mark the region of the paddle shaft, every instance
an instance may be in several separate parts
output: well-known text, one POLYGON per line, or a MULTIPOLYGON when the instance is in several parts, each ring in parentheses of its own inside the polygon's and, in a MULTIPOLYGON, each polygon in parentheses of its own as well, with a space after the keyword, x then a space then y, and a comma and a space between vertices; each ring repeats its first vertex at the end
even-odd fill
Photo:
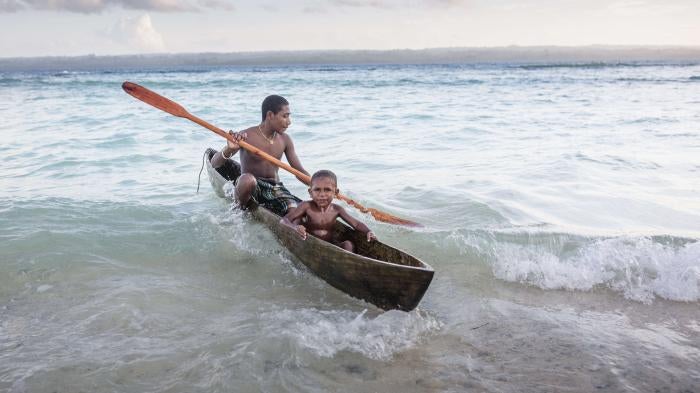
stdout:
MULTIPOLYGON (((251 153, 262 158, 271 163, 286 170, 296 176, 301 181, 307 185, 311 186, 311 177, 306 174, 279 160, 265 152, 255 147, 244 141, 241 140, 237 142, 239 146, 245 149, 251 153)), ((195 116, 188 113, 186 118, 200 125, 213 131, 223 137, 235 143, 235 139, 230 134, 219 128, 195 116)), ((364 213, 372 213, 372 209, 368 209, 351 199, 339 193, 335 196, 358 209, 364 213)))
MULTIPOLYGON (((311 185, 311 177, 304 173, 279 160, 265 152, 255 147, 244 141, 241 140, 237 142, 240 146, 256 156, 258 156, 271 163, 286 170, 294 175, 300 180, 307 185, 311 185)), ((189 113, 184 117, 200 125, 213 131, 223 137, 233 142, 236 140, 229 133, 189 113)), ((338 193, 336 197, 351 205, 364 213, 371 213, 372 215, 374 209, 367 208, 342 194, 338 193)))
POLYGON ((234 138, 227 132, 189 113, 184 117, 204 127, 237 144, 242 148, 255 155, 277 166, 286 170, 294 175, 308 185, 311 183, 311 178, 306 174, 281 161, 256 147, 242 140, 236 142, 234 138))

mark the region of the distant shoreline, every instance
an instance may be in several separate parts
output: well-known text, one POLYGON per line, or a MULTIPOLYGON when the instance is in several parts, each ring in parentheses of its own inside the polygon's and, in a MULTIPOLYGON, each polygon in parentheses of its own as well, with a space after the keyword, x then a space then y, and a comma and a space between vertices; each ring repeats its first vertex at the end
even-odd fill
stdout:
POLYGON ((327 50, 208 53, 155 54, 100 56, 95 55, 5 58, 0 58, 0 72, 43 71, 95 71, 104 70, 125 71, 129 70, 188 69, 240 66, 247 67, 256 66, 335 65, 449 64, 499 64, 516 63, 520 64, 635 63, 700 63, 700 47, 666 46, 608 46, 597 45, 572 47, 551 46, 464 48, 453 48, 377 50, 327 50))

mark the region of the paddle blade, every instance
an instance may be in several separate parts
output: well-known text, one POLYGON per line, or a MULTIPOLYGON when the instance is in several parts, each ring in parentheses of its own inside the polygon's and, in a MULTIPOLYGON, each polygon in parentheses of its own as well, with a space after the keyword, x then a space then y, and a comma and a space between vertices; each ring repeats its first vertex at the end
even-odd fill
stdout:
POLYGON ((122 87, 125 92, 138 99, 159 109, 171 114, 175 116, 187 118, 191 116, 182 106, 140 85, 126 81, 122 85, 122 87))
POLYGON ((376 219, 379 221, 397 225, 401 225, 415 227, 422 227, 422 225, 418 223, 409 220, 394 216, 388 213, 380 211, 376 209, 372 208, 368 208, 369 213, 376 219))
POLYGON ((367 208, 360 204, 354 200, 342 194, 338 194, 338 198, 342 200, 364 213, 370 213, 376 220, 387 223, 398 225, 410 226, 415 227, 422 227, 422 225, 418 223, 405 219, 381 211, 374 208, 367 208))

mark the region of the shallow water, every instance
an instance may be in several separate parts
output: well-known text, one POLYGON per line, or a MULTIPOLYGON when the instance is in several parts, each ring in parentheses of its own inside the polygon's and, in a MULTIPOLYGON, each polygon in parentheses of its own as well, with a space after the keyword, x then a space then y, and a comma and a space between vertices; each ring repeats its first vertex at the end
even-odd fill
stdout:
MULTIPOLYGON (((491 391, 495 392, 592 391, 696 391, 700 383, 700 220, 699 65, 626 65, 602 67, 525 67, 517 65, 459 66, 311 66, 139 72, 0 73, 0 392, 125 391, 356 391, 491 391), (215 196, 203 174, 200 192, 196 193, 197 177, 205 147, 221 147, 224 142, 207 130, 144 105, 121 91, 123 80, 138 82, 184 105, 192 113, 223 128, 239 129, 257 123, 260 99, 274 92, 290 99, 294 125, 289 129, 306 169, 328 168, 338 173, 341 190, 361 203, 424 223, 423 229, 393 227, 359 214, 383 241, 418 256, 436 268, 435 278, 418 309, 410 313, 386 312, 340 293, 304 270, 268 231, 215 196)), ((284 173, 281 178, 296 194, 305 195, 305 187, 284 173)))

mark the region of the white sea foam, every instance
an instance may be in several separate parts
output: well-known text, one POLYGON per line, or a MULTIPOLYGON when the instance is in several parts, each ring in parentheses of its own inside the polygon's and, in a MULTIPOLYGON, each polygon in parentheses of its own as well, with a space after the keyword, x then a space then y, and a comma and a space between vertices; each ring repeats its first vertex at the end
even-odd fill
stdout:
POLYGON ((564 253, 547 245, 529 244, 499 243, 494 245, 492 267, 495 276, 506 281, 525 283, 545 289, 591 290, 598 286, 604 286, 622 293, 626 298, 646 303, 652 302, 655 297, 678 301, 700 301, 700 242, 693 242, 678 246, 660 243, 647 237, 618 237, 594 240, 584 244, 572 253, 564 253))
POLYGON ((366 316, 366 310, 358 314, 350 311, 324 311, 313 309, 302 309, 300 310, 286 310, 274 313, 275 328, 283 327, 281 332, 292 339, 301 347, 311 351, 320 357, 332 357, 341 351, 357 352, 369 358, 381 360, 391 359, 396 353, 416 345, 425 337, 441 328, 443 324, 433 316, 419 310, 408 313, 397 311, 389 311, 374 317, 366 316))
POLYGON ((208 219, 210 223, 216 225, 223 232, 223 236, 233 245, 233 249, 254 255, 266 255, 272 253, 279 253, 282 249, 274 240, 274 236, 266 230, 256 230, 262 228, 262 225, 250 219, 246 212, 240 210, 235 204, 232 204, 226 211, 215 214, 208 215, 208 219), (251 228, 251 226, 258 226, 261 228, 251 228))
POLYGON ((53 288, 53 285, 46 284, 42 284, 44 285, 41 285, 36 288, 36 292, 41 293, 45 292, 53 288))

